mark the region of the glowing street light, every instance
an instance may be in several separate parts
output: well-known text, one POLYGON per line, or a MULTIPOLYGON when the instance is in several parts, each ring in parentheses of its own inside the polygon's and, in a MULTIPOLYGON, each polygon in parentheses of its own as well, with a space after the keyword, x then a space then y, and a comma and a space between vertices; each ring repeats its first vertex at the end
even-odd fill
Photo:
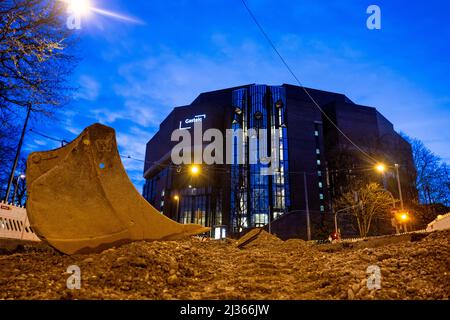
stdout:
POLYGON ((380 163, 376 165, 375 168, 378 172, 383 173, 386 171, 386 166, 384 164, 380 163))
MULTIPOLYGON (((396 163, 394 166, 396 171, 396 176, 398 188, 399 196, 400 197, 401 209, 404 210, 404 206, 402 193, 401 186, 399 171, 399 164, 396 163)), ((379 172, 383 174, 386 171, 387 167, 382 163, 378 163, 375 167, 375 169, 379 172)))
POLYGON ((408 220, 408 215, 405 213, 403 213, 400 217, 401 221, 405 221, 404 222, 408 220))
POLYGON ((194 165, 190 167, 190 171, 192 175, 197 175, 200 171, 199 167, 195 165, 194 165))
POLYGON ((179 196, 177 195, 176 195, 172 198, 174 198, 174 200, 178 201, 179 200, 179 196))

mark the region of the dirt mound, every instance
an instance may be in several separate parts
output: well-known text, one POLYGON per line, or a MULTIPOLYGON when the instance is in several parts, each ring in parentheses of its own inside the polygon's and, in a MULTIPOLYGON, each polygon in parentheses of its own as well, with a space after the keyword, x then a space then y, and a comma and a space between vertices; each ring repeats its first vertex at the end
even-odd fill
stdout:
POLYGON ((204 241, 194 238, 182 241, 152 242, 137 242, 110 249, 98 254, 67 256, 52 250, 42 250, 42 245, 27 244, 26 250, 17 250, 0 255, 0 299, 222 299, 446 299, 450 297, 449 259, 450 245, 450 231, 433 233, 418 241, 393 241, 371 247, 349 247, 335 251, 320 251, 321 245, 313 245, 302 240, 283 241, 262 230, 257 238, 242 249, 237 248, 236 241, 204 241), (81 273, 81 290, 71 290, 66 287, 67 280, 71 275, 67 273, 67 268, 74 265, 79 266, 81 273), (367 287, 368 266, 379 266, 381 274, 381 290, 372 290, 367 287))
POLYGON ((290 239, 285 241, 284 240, 283 247, 287 250, 316 250, 316 246, 305 241, 306 240, 298 239, 290 239))
POLYGON ((261 230, 255 237, 255 238, 243 246, 245 248, 270 248, 270 247, 275 245, 279 245, 283 243, 283 241, 274 235, 269 233, 264 230, 261 230))

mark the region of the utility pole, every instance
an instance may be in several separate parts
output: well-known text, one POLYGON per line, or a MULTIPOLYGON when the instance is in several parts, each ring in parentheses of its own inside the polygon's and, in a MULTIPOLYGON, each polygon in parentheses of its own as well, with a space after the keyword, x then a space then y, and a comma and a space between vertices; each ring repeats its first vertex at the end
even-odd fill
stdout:
POLYGON ((396 172, 397 180, 399 195, 401 206, 401 210, 404 210, 404 205, 403 201, 401 185, 399 171, 399 165, 397 164, 393 165, 395 166, 396 172))
POLYGON ((311 240, 311 231, 310 220, 309 203, 308 196, 307 183, 306 172, 303 172, 304 176, 304 185, 305 201, 306 211, 307 233, 307 237, 308 241, 311 240))
POLYGON ((15 200, 17 193, 19 185, 19 179, 25 179, 25 175, 23 173, 18 176, 17 177, 15 186, 13 196, 11 203, 14 205, 15 200))
POLYGON ((9 195, 10 193, 14 178, 14 174, 17 166, 20 155, 21 149, 23 142, 27 126, 31 111, 31 103, 29 103, 27 107, 27 113, 26 117, 22 131, 18 146, 16 152, 16 154, 13 166, 9 177, 7 189, 5 197, 5 202, 8 202, 9 195))

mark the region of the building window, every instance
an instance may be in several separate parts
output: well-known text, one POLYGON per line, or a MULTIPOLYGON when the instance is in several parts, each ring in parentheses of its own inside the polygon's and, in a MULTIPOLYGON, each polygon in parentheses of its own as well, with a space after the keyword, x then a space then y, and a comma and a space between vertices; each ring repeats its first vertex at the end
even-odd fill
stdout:
POLYGON ((320 154, 320 149, 317 148, 316 150, 316 154, 320 154))
POLYGON ((322 175, 322 171, 318 171, 317 173, 320 178, 322 175))
POLYGON ((320 206, 320 211, 323 212, 325 211, 325 209, 323 205, 320 206))
POLYGON ((321 188, 323 187, 323 183, 321 182, 318 183, 320 189, 321 188))
POLYGON ((317 160, 317 165, 321 165, 321 161, 319 160, 317 160))
POLYGON ((322 194, 319 195, 319 196, 322 201, 324 199, 324 195, 322 194))
POLYGON ((317 130, 315 130, 315 134, 314 132, 315 136, 319 136, 319 131, 317 130))

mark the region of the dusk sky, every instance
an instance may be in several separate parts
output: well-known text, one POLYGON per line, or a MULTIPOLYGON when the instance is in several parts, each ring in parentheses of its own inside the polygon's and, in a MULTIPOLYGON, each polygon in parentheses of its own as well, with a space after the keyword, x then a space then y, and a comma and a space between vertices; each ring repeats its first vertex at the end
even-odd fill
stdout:
MULTIPOLYGON (((146 143, 156 131, 160 123, 175 106, 188 104, 201 92, 252 83, 278 85, 285 83, 297 84, 265 41, 243 6, 241 0, 175 0, 171 1, 145 0, 91 0, 93 6, 134 18, 134 22, 94 13, 82 19, 82 29, 77 31, 80 38, 78 53, 82 58, 72 78, 72 83, 80 88, 71 102, 56 119, 46 123, 32 121, 32 128, 53 137, 72 140, 87 126, 96 121, 116 128, 120 153, 144 160, 146 143)), ((442 0, 415 1, 397 0, 382 1, 248 0, 248 4, 282 54, 305 86, 345 94, 356 103, 375 107, 392 122, 397 130, 424 141, 428 148, 450 163, 450 26, 449 22, 450 2, 442 0), (382 30, 368 30, 366 8, 373 3, 381 8, 382 30)), ((24 152, 50 149, 60 145, 28 132, 24 152)), ((143 162, 125 159, 124 163, 131 178, 140 191, 143 183, 143 162)))

